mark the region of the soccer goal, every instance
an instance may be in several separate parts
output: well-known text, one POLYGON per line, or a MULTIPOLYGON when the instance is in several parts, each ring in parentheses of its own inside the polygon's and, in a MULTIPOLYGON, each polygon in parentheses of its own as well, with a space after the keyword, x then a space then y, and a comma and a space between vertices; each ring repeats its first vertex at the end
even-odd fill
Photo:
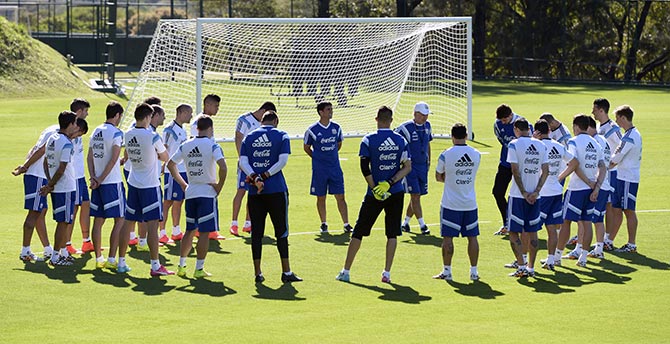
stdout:
POLYGON ((234 138, 236 118, 241 114, 258 109, 263 102, 272 101, 277 105, 281 129, 289 133, 291 137, 301 138, 308 126, 318 120, 316 103, 327 100, 333 104, 335 121, 340 124, 346 136, 362 135, 377 130, 374 118, 379 107, 385 105, 394 109, 394 125, 412 118, 414 104, 419 101, 427 101, 433 113, 429 118, 435 135, 448 137, 453 123, 460 122, 472 127, 471 78, 472 72, 471 17, 452 18, 367 18, 345 19, 226 19, 160 20, 130 99, 122 128, 127 128, 132 121, 132 112, 135 106, 149 96, 160 96, 169 119, 178 103, 189 103, 200 113, 204 96, 213 92, 222 98, 219 114, 214 118, 216 138, 224 140, 234 138))

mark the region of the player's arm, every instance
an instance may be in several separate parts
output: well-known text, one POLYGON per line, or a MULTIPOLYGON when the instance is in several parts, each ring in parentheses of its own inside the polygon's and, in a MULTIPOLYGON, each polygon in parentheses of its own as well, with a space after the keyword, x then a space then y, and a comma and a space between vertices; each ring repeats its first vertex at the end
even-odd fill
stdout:
POLYGON ((435 176, 437 182, 441 182, 444 183, 445 181, 445 172, 439 173, 441 172, 436 171, 435 176))
POLYGON ((607 173, 607 168, 603 160, 599 160, 598 165, 598 174, 597 179, 593 187, 593 190, 590 196, 590 200, 593 202, 596 202, 598 198, 599 191, 602 184, 603 183, 607 173))
POLYGON ((579 165, 579 163, 577 159, 576 158, 572 158, 567 164, 565 169, 559 174, 558 179, 559 181, 563 181, 565 178, 578 169, 579 165))
POLYGON ((33 151, 22 165, 20 165, 13 170, 12 173, 15 176, 17 176, 26 172, 27 172, 28 168, 31 166, 43 156, 45 152, 45 146, 47 145, 43 145, 38 149, 33 151))
POLYGON ((518 163, 511 163, 511 168, 513 176, 514 181, 518 187, 523 197, 526 198, 527 194, 527 193, 523 185, 518 163))
MULTIPOLYGON (((93 152, 90 146, 88 151, 87 158, 87 163, 90 179, 90 186, 88 186, 92 189, 96 189, 100 184, 99 180, 96 178, 96 174, 95 170, 93 152)), ((114 160, 109 160, 112 161, 116 161, 114 160)))
POLYGON ((370 167, 370 161, 369 157, 361 156, 360 159, 360 166, 361 172, 368 185, 370 189, 372 189, 376 186, 372 177, 372 175, 370 167))
POLYGON ((303 148, 306 154, 311 158, 313 153, 311 145, 305 143, 304 145, 303 143, 303 148))
MULTIPOLYGON (((99 183, 104 180, 111 172, 115 166, 115 163, 117 159, 118 159, 120 155, 121 147, 117 145, 113 145, 112 150, 111 157, 104 169, 100 175, 96 177, 96 181, 99 183)), ((89 161, 89 167, 92 163, 92 161, 93 160, 89 161)), ((95 176, 95 174, 90 174, 91 176, 95 176)), ((89 150, 89 155, 91 155, 91 153, 89 150)))
POLYGON ((128 154, 127 149, 124 148, 124 152, 123 156, 120 160, 120 165, 124 165, 127 161, 129 157, 128 154))
POLYGON ((274 164, 266 171, 262 173, 261 174, 262 178, 265 180, 281 171, 286 165, 288 161, 289 154, 287 153, 283 153, 278 156, 278 161, 274 164))
POLYGON ((541 168, 542 172, 541 171, 540 179, 536 187, 533 191, 529 196, 530 200, 532 201, 531 204, 534 204, 537 199, 538 199, 540 191, 545 183, 547 178, 549 174, 549 167, 548 163, 543 163, 541 168))
POLYGON ((218 171, 218 182, 215 184, 211 184, 217 193, 217 195, 219 194, 223 187, 227 176, 227 165, 225 161, 226 160, 222 158, 216 161, 219 168, 218 171))
POLYGON ((178 170, 177 163, 176 164, 174 160, 170 160, 165 164, 167 168, 171 174, 173 179, 182 187, 182 191, 187 189, 188 185, 181 175, 178 170))
POLYGON ((614 167, 619 164, 633 147, 633 141, 625 137, 619 144, 616 149, 610 160, 610 169, 614 167))
POLYGON ((236 131, 235 134, 235 143, 238 155, 240 154, 241 150, 242 141, 244 137, 244 133, 243 135, 240 131, 236 131))
POLYGON ((49 177, 48 167, 48 163, 46 159, 44 164, 45 168, 45 174, 48 180, 47 184, 40 189, 40 195, 45 196, 50 192, 52 192, 55 186, 62 176, 67 166, 68 162, 60 162, 57 170, 55 171, 53 176, 49 177))

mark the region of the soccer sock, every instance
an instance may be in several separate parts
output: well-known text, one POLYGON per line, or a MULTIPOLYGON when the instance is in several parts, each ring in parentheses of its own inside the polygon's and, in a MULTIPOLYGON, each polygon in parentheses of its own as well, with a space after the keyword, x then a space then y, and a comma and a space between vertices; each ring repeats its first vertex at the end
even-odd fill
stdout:
POLYGON ((478 266, 471 266, 470 269, 470 274, 478 274, 477 267, 478 266))
POLYGON ((187 257, 180 257, 179 264, 180 267, 185 267, 186 265, 186 263, 187 257))
POLYGON ((30 251, 30 246, 23 246, 21 251, 21 255, 27 255, 30 251))
POLYGON ((111 256, 109 256, 107 260, 108 262, 113 264, 117 262, 116 261, 115 257, 111 256))
MULTIPOLYGON (((582 248, 582 244, 578 244, 580 243, 576 244, 575 249, 576 250, 581 250, 582 248)), ((580 251, 579 251, 577 252, 582 252, 580 251)))
POLYGON ((57 252, 59 251, 55 251, 52 253, 51 260, 52 262, 56 262, 60 257, 59 253, 57 252))
POLYGON ((563 257, 562 256, 563 251, 558 249, 557 248, 554 255, 555 259, 555 260, 559 260, 563 257))
POLYGON ((166 236, 166 231, 165 229, 161 229, 160 232, 159 238, 160 237, 166 236))
POLYGON ((534 268, 527 268, 527 271, 530 272, 534 272, 534 268))
POLYGON ((159 269, 160 267, 160 265, 159 260, 150 260, 151 265, 151 269, 155 271, 159 269))
POLYGON ((66 248, 62 248, 59 253, 60 256, 64 257, 68 257, 69 255, 69 253, 66 248))
POLYGON ((130 240, 133 240, 137 238, 136 234, 133 230, 133 232, 130 232, 130 240))
POLYGON ((196 262, 196 270, 202 270, 204 268, 204 264, 205 260, 203 259, 197 259, 196 262))
POLYGON ((347 227, 351 225, 347 222, 342 225, 345 227, 347 227))
POLYGON ((139 241, 139 246, 146 246, 147 244, 147 239, 145 238, 140 238, 139 241))
POLYGON ((118 266, 121 267, 126 266, 126 264, 125 257, 119 257, 119 261, 118 266))
POLYGON ((426 225, 424 220, 423 218, 419 218, 418 221, 420 226, 422 227, 426 225))
POLYGON ((44 247, 44 255, 52 255, 53 253, 53 248, 49 245, 48 245, 44 247))
POLYGON ((245 221, 244 227, 251 227, 251 222, 249 221, 245 221))
POLYGON ((527 258, 527 254, 522 254, 522 256, 524 264, 527 263, 528 259, 527 258))
POLYGON ((233 220, 232 222, 231 220, 231 226, 236 226, 238 225, 238 221, 237 220, 233 220))
POLYGON ((411 219, 411 217, 407 216, 404 219, 403 226, 408 225, 411 219))
POLYGON ((606 242, 610 241, 609 238, 609 233, 605 233, 604 237, 604 241, 606 242))
POLYGON ((390 278, 390 272, 385 270, 382 273, 382 275, 383 277, 390 278))
POLYGON ((627 245, 632 246, 630 247, 636 248, 636 244, 635 244, 628 242, 627 245))
POLYGON ((583 262, 587 261, 588 250, 581 250, 579 257, 579 261, 583 262))
POLYGON ((343 270, 342 268, 341 273, 345 274, 349 274, 350 272, 350 270, 344 269, 343 270))
POLYGON ((100 263, 104 263, 105 261, 105 260, 104 256, 100 255, 99 257, 96 257, 96 262, 100 263))
POLYGON ((327 227, 327 222, 322 222, 322 225, 326 225, 327 227))
POLYGON ((66 242, 66 246, 71 246, 71 241, 67 241, 69 242, 66 242))
POLYGON ((603 242, 596 242, 595 252, 598 253, 602 253, 603 251, 603 246, 604 246, 603 242))
POLYGON ((551 254, 547 256, 546 264, 551 265, 555 264, 554 263, 554 255, 551 255, 551 254))
POLYGON ((181 230, 179 225, 175 226, 174 226, 172 230, 172 235, 177 235, 181 233, 181 230))
POLYGON ((90 242, 91 241, 90 238, 86 237, 88 238, 83 238, 83 242, 90 242))
MULTIPOLYGON (((290 271, 284 272, 283 273, 284 275, 289 276, 293 274, 292 271, 288 270, 290 271)), ((203 261, 203 266, 204 264, 204 259, 203 261)))
POLYGON ((446 273, 451 273, 451 266, 449 265, 444 265, 443 272, 446 273))

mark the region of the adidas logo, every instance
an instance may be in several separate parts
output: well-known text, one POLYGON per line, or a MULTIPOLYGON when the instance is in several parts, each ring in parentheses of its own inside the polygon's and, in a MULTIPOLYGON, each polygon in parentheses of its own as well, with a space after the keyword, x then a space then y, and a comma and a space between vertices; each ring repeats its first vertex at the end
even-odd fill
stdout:
POLYGON ((552 148, 548 155, 549 159, 561 159, 562 157, 561 155, 556 148, 557 147, 552 147, 552 148))
POLYGON ((457 167, 470 167, 474 166, 474 163, 468 155, 469 154, 464 154, 455 164, 454 166, 457 167))
POLYGON ((252 143, 252 147, 259 148, 271 147, 273 145, 272 144, 269 140, 266 134, 265 133, 259 137, 252 143))
POLYGON ((400 149, 399 148, 395 143, 389 136, 385 141, 382 142, 378 149, 380 151, 397 151, 400 149))
POLYGON ((55 148, 55 141, 52 141, 47 148, 48 149, 54 150, 55 148))
POLYGON ((587 145, 586 150, 585 148, 586 152, 590 152, 594 153, 597 152, 595 148, 591 142, 590 141, 587 145))
POLYGON ((527 148, 526 153, 526 155, 539 155, 539 153, 533 144, 532 144, 527 148))
POLYGON ((104 140, 102 131, 98 131, 92 138, 93 141, 102 141, 104 140))
POLYGON ((133 137, 128 141, 127 146, 130 147, 139 147, 139 145, 136 137, 133 137))
POLYGON ((196 147, 190 151, 187 155, 188 158, 193 158, 202 157, 202 155, 198 147, 196 147))

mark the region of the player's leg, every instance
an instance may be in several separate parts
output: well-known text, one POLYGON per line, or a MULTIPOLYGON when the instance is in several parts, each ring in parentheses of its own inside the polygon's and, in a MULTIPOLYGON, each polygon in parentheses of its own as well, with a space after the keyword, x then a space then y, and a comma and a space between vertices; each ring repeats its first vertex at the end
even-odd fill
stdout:
POLYGON ((82 235, 82 242, 81 251, 84 253, 90 252, 94 250, 90 237, 91 216, 90 215, 90 195, 88 190, 88 186, 85 178, 79 178, 77 182, 78 186, 78 196, 81 202, 80 207, 80 211, 79 222, 80 228, 82 235))
MULTIPOLYGON (((185 201, 186 223, 185 233, 184 233, 179 247, 180 257, 177 274, 179 277, 186 277, 186 264, 187 258, 190 253, 193 246, 192 242, 196 231, 198 231, 198 204, 197 199, 189 199, 185 201)), ((209 243, 208 235, 199 235, 198 240, 206 238, 209 243)))
POLYGON ((243 198, 246 191, 246 176, 239 168, 237 171, 237 188, 235 196, 233 197, 232 208, 232 215, 230 231, 232 235, 238 235, 238 217, 242 203, 243 198))
POLYGON ((526 202, 524 198, 509 197, 508 208, 508 223, 507 227, 509 231, 509 237, 510 247, 516 260, 516 264, 508 264, 504 266, 507 267, 520 269, 523 267, 525 271, 525 262, 523 257, 524 247, 521 234, 524 228, 524 206, 526 202))
POLYGON ((401 229, 406 232, 410 232, 410 222, 412 217, 416 216, 417 220, 420 217, 417 213, 415 208, 414 208, 417 202, 417 197, 420 193, 420 188, 419 179, 416 171, 414 169, 403 179, 403 185, 405 189, 405 193, 408 193, 410 196, 410 200, 406 209, 404 219, 402 223, 401 229))
POLYGON ((163 220, 159 222, 159 242, 165 244, 169 242, 169 239, 167 235, 166 228, 167 220, 170 216, 170 211, 173 207, 173 201, 166 198, 163 202, 163 212, 162 216, 163 220))
POLYGON ((386 248, 385 265, 384 270, 382 273, 382 282, 390 282, 390 272, 393 262, 397 246, 397 236, 402 235, 400 224, 401 222, 404 203, 404 195, 401 191, 401 193, 392 194, 389 198, 382 202, 381 202, 384 209, 385 217, 385 232, 387 239, 386 248))
POLYGON ((312 174, 310 186, 310 195, 316 196, 316 207, 320 222, 320 233, 328 233, 326 202, 326 198, 329 184, 329 172, 326 170, 316 170, 312 169, 312 174))
POLYGON ((634 245, 636 244, 636 237, 638 222, 637 216, 635 210, 625 209, 624 212, 626 218, 628 235, 628 243, 634 245))
POLYGON ((326 206, 326 195, 321 195, 323 196, 316 196, 316 205, 319 218, 321 222, 320 229, 321 233, 327 233, 328 231, 327 219, 326 206))
POLYGON ((344 193, 340 193, 342 194, 335 194, 334 196, 336 200, 339 213, 340 213, 344 228, 345 232, 349 232, 353 230, 353 229, 349 223, 348 216, 348 205, 347 205, 344 193))
POLYGON ((372 228, 383 208, 382 206, 382 202, 378 201, 372 196, 366 195, 361 205, 358 216, 351 238, 348 248, 343 269, 336 278, 343 281, 349 281, 349 271, 361 246, 363 236, 369 236, 372 228))
POLYGON ((617 171, 610 171, 610 183, 614 189, 611 193, 607 210, 606 219, 606 243, 610 243, 611 249, 615 248, 613 242, 617 235, 623 221, 623 213, 622 209, 623 203, 623 188, 625 184, 623 181, 618 180, 617 175, 617 171))
POLYGON ((639 184, 631 182, 623 182, 623 187, 622 206, 623 212, 626 218, 628 237, 628 242, 617 251, 628 252, 637 252, 636 237, 638 224, 638 220, 635 209, 636 209, 636 200, 639 184))
POLYGON ((71 243, 74 226, 75 221, 76 223, 78 213, 79 211, 80 205, 79 201, 75 201, 78 203, 75 203, 73 215, 73 219, 72 223, 68 224, 66 232, 66 248, 68 251, 70 255, 72 255, 79 252, 79 250, 74 247, 71 243))
POLYGON ((496 202, 497 207, 500 213, 503 225, 500 230, 499 230, 493 234, 502 235, 507 233, 508 229, 507 227, 508 223, 507 215, 508 211, 508 204, 506 196, 507 189, 511 181, 512 177, 511 168, 499 165, 495 178, 492 193, 496 202))
POLYGON ((288 192, 283 192, 281 193, 275 193, 267 195, 269 206, 268 211, 273 225, 279 254, 281 262, 282 271, 281 280, 283 283, 292 282, 298 282, 303 280, 292 272, 289 259, 289 254, 288 237, 289 233, 288 222, 288 192))
POLYGON ((264 279, 261 268, 262 246, 262 240, 264 235, 266 218, 268 213, 268 209, 264 195, 249 195, 247 198, 247 207, 248 207, 252 225, 254 229, 251 234, 251 239, 252 256, 254 267, 254 273, 257 282, 262 282, 264 279))
POLYGON ((92 229, 91 234, 92 243, 94 247, 94 253, 96 260, 96 268, 104 268, 105 259, 102 255, 102 228, 105 222, 105 218, 96 216, 93 221, 93 225, 92 229))
POLYGON ((178 201, 174 201, 171 210, 171 216, 173 227, 172 226, 171 239, 175 241, 181 240, 182 236, 180 225, 181 217, 182 210, 183 200, 178 201))

